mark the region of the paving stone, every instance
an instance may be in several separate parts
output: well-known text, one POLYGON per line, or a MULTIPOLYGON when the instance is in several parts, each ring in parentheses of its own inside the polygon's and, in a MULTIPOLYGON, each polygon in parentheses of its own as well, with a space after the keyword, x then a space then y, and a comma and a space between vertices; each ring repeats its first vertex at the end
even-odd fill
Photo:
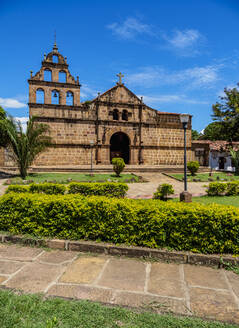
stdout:
POLYGON ((146 266, 143 262, 133 260, 117 259, 111 259, 106 268, 101 278, 98 282, 98 285, 103 286, 119 289, 133 291, 143 291, 145 286, 146 266))
POLYGON ((239 299, 239 275, 234 273, 235 272, 229 271, 225 271, 232 288, 234 292, 237 296, 239 299))
POLYGON ((5 259, 9 259, 23 261, 31 261, 38 255, 43 251, 42 249, 26 247, 21 247, 13 245, 1 245, 0 250, 0 260, 1 258, 5 259))
POLYGON ((12 274, 22 267, 22 266, 26 264, 19 262, 5 261, 1 261, 0 259, 0 274, 12 274))
POLYGON ((47 294, 50 295, 55 296, 72 298, 77 299, 85 299, 93 301, 97 301, 101 302, 108 303, 111 301, 112 297, 112 291, 107 289, 92 287, 77 285, 66 285, 56 284, 50 288, 47 294))
POLYGON ((143 307, 146 309, 153 309, 157 311, 159 313, 167 312, 171 312, 183 314, 189 314, 189 311, 186 306, 184 301, 165 297, 153 296, 145 294, 125 292, 116 292, 116 294, 114 300, 114 304, 116 304, 126 306, 139 307, 143 307))
POLYGON ((0 284, 5 281, 8 277, 6 276, 0 276, 0 284))
POLYGON ((212 288, 221 289, 228 289, 228 287, 222 272, 221 270, 207 267, 196 266, 190 265, 184 265, 185 279, 189 285, 194 286, 199 286, 212 288))
POLYGON ((182 281, 180 281, 179 265, 174 264, 160 263, 152 263, 151 268, 150 277, 148 285, 148 292, 155 294, 158 294, 164 296, 170 296, 182 298, 184 297, 182 281))
POLYGON ((28 292, 32 292, 36 293, 39 292, 43 292, 48 285, 58 277, 61 272, 62 272, 63 268, 59 266, 39 263, 35 262, 36 263, 30 263, 12 278, 8 281, 6 285, 7 287, 19 289, 28 292))
POLYGON ((100 257, 92 257, 88 256, 90 257, 81 257, 76 260, 70 265, 68 266, 67 270, 62 277, 61 276, 60 282, 75 283, 86 283, 88 284, 93 283, 98 276, 102 269, 105 262, 106 262, 106 258, 100 257))
POLYGON ((60 264, 66 261, 71 261, 77 255, 75 252, 65 251, 51 251, 43 253, 39 258, 38 256, 38 261, 40 261, 49 263, 60 264))
POLYGON ((190 293, 191 309, 195 315, 220 320, 230 320, 236 322, 239 312, 232 296, 229 291, 218 291, 200 288, 190 288, 190 293))

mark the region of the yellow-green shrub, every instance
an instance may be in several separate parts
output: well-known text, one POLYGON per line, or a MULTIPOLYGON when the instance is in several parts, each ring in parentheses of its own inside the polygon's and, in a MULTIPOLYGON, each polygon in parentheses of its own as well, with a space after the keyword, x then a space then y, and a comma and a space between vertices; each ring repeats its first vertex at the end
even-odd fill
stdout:
POLYGON ((100 196, 114 197, 121 198, 125 197, 128 188, 127 184, 123 183, 113 183, 115 182, 109 183, 111 182, 103 183, 81 183, 73 182, 69 184, 68 194, 81 194, 85 196, 95 195, 100 196))
POLYGON ((17 185, 11 185, 6 189, 5 193, 15 192, 16 193, 22 193, 29 192, 29 186, 17 185))
POLYGON ((29 185, 29 192, 34 193, 40 193, 49 194, 53 195, 53 194, 57 195, 58 194, 62 194, 62 195, 66 192, 66 188, 65 185, 61 184, 53 183, 42 183, 36 184, 38 183, 33 183, 29 185))
POLYGON ((239 209, 229 206, 176 203, 156 200, 140 200, 120 199, 94 196, 90 197, 84 197, 80 195, 64 195, 24 194, 10 193, 0 197, 0 230, 18 234, 30 234, 38 236, 48 236, 66 239, 83 239, 98 240, 109 242, 151 247, 168 247, 178 250, 188 250, 206 253, 239 253, 239 209))
POLYGON ((209 196, 213 196, 226 195, 226 196, 239 195, 239 181, 231 181, 226 183, 216 182, 211 182, 208 187, 206 191, 207 192, 209 196))

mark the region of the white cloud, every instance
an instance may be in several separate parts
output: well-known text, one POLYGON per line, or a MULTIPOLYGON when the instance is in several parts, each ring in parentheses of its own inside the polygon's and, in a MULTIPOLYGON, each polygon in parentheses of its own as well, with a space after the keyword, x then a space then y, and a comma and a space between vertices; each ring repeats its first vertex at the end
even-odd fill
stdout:
POLYGON ((81 98, 83 98, 83 100, 88 100, 97 96, 97 92, 93 89, 87 85, 83 85, 81 88, 81 98))
POLYGON ((29 117, 14 117, 15 120, 20 122, 22 126, 24 132, 25 132, 27 127, 27 123, 29 119, 29 117))
POLYGON ((154 104, 167 103, 178 103, 197 104, 208 104, 208 102, 200 100, 188 98, 187 96, 183 95, 176 95, 168 94, 166 95, 148 96, 143 96, 143 99, 144 103, 154 105, 154 104))
POLYGON ((107 26, 107 28, 111 30, 114 34, 121 38, 126 39, 130 39, 134 38, 137 34, 152 34, 151 28, 149 24, 144 24, 137 19, 132 17, 128 17, 123 23, 113 23, 107 26))
POLYGON ((0 98, 0 106, 2 106, 4 108, 22 108, 28 106, 24 103, 19 101, 19 100, 12 98, 0 98))
POLYGON ((199 39, 201 38, 201 34, 196 30, 188 30, 182 31, 176 30, 172 38, 167 38, 168 42, 174 47, 180 49, 184 49, 192 46, 196 44, 199 39))
POLYGON ((211 65, 203 67, 196 67, 179 71, 169 72, 162 68, 157 66, 153 67, 146 67, 142 68, 139 72, 126 75, 125 79, 128 84, 135 86, 135 85, 147 87, 152 87, 161 84, 165 85, 184 84, 184 86, 191 88, 196 87, 212 87, 217 80, 219 80, 218 72, 221 66, 217 65, 211 65))
POLYGON ((167 48, 168 48, 175 51, 179 54, 185 56, 193 56, 199 54, 199 46, 202 45, 202 44, 205 39, 205 37, 203 37, 199 31, 193 29, 189 29, 187 30, 176 30, 171 37, 166 34, 163 34, 163 38, 166 40, 167 44, 167 48))

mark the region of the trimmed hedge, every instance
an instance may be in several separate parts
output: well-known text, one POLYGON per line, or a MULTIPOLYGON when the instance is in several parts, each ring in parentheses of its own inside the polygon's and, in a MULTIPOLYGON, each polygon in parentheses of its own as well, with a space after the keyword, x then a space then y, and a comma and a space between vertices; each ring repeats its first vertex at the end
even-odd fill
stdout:
POLYGON ((104 183, 84 183, 71 182, 68 188, 61 184, 49 183, 40 183, 38 184, 34 183, 27 186, 16 185, 12 185, 8 187, 5 193, 13 192, 22 193, 26 192, 35 193, 41 193, 54 195, 61 194, 65 194, 67 190, 69 194, 81 194, 85 196, 89 196, 93 195, 102 196, 122 198, 125 197, 128 188, 127 184, 123 183, 108 183, 110 182, 104 183))
POLYGON ((233 181, 225 183, 217 182, 211 182, 208 187, 206 191, 209 196, 214 196, 227 195, 225 196, 239 195, 239 181, 233 181))
POLYGON ((41 193, 53 195, 62 194, 62 195, 66 192, 66 188, 65 186, 61 184, 49 183, 41 183, 39 184, 33 183, 27 186, 15 185, 10 185, 7 189, 5 193, 13 192, 22 193, 28 192, 33 193, 41 193))
POLYGON ((94 195, 101 196, 114 197, 121 198, 125 197, 128 188, 127 184, 121 183, 91 183, 81 183, 73 182, 69 184, 69 188, 68 193, 71 194, 81 194, 85 196, 94 195))
POLYGON ((49 196, 41 194, 24 194, 10 193, 0 197, 0 230, 16 234, 29 234, 37 236, 54 237, 65 239, 85 239, 150 247, 155 248, 169 247, 178 250, 187 250, 205 253, 226 253, 239 254, 239 208, 214 204, 210 205, 177 203, 154 200, 111 199, 104 197, 85 197, 78 195, 55 195, 49 196))
POLYGON ((32 193, 41 193, 54 195, 61 194, 65 194, 66 190, 66 189, 65 185, 53 183, 41 183, 39 184, 33 183, 29 185, 29 192, 32 193))
POLYGON ((29 192, 29 186, 15 185, 11 185, 6 189, 5 194, 12 192, 18 193, 22 193, 29 192))

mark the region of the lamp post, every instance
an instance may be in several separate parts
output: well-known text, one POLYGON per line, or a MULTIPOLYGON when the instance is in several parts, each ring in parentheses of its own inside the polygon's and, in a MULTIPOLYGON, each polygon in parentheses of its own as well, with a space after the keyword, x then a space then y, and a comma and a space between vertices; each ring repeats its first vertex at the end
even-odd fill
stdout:
POLYGON ((91 171, 90 175, 93 176, 93 151, 94 141, 92 140, 90 140, 91 155, 91 170, 89 171, 91 171))
POLYGON ((187 163, 186 144, 186 132, 189 120, 189 115, 187 114, 181 114, 180 117, 180 122, 182 123, 184 131, 184 190, 181 194, 180 192, 180 201, 189 202, 193 201, 192 200, 192 196, 187 190, 187 163))

